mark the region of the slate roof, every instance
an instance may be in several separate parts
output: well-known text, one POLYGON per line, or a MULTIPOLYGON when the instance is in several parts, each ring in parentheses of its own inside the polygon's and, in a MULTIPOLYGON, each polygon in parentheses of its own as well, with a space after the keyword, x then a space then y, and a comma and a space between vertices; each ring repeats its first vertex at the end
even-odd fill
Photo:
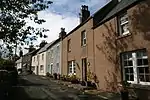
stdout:
POLYGON ((49 46, 51 46, 56 40, 53 41, 47 44, 39 50, 36 54, 42 53, 43 52, 47 50, 49 46))
POLYGON ((102 24, 103 23, 113 17, 120 12, 129 7, 135 4, 140 1, 142 0, 121 0, 112 10, 108 13, 104 19, 100 21, 98 25, 102 24))
POLYGON ((55 43, 59 42, 61 38, 59 38, 47 44, 39 50, 36 54, 42 53, 43 52, 50 48, 51 46, 55 45, 55 43))

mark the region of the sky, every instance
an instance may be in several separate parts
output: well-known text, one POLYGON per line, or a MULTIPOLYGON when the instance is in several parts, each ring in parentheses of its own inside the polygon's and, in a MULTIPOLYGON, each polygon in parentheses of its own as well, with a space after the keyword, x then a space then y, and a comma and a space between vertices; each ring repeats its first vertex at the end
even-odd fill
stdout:
MULTIPOLYGON (((58 38, 60 32, 60 28, 62 27, 66 29, 64 30, 68 33, 72 30, 78 25, 79 25, 79 16, 81 5, 87 5, 89 8, 89 12, 90 10, 91 15, 95 13, 97 11, 107 3, 110 1, 108 0, 50 0, 53 1, 53 2, 47 10, 43 11, 38 14, 40 18, 42 18, 46 20, 46 22, 39 26, 40 25, 35 25, 34 23, 28 22, 29 25, 33 25, 35 27, 43 27, 50 30, 45 34, 49 37, 45 39, 39 39, 32 44, 37 45, 43 40, 46 40, 48 43, 58 38)), ((25 53, 28 51, 24 50, 24 54, 25 53)))

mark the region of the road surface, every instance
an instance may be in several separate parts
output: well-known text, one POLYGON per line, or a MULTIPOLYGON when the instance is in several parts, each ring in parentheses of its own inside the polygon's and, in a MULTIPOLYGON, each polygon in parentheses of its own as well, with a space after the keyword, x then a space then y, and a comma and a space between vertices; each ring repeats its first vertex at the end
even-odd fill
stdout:
POLYGON ((33 75, 28 75, 24 76, 20 76, 19 78, 19 82, 18 86, 14 87, 13 87, 11 95, 9 96, 9 100, 104 100, 94 96, 88 95, 84 95, 78 90, 72 89, 74 88, 69 88, 66 86, 58 84, 52 80, 46 79, 48 78, 43 78, 39 76, 33 75))

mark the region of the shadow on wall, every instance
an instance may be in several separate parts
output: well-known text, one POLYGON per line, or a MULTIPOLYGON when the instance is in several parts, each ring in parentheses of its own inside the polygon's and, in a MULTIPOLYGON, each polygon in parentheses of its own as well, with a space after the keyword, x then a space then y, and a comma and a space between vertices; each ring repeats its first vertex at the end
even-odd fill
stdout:
MULTIPOLYGON (((123 52, 130 50, 129 47, 129 43, 131 48, 141 49, 142 48, 139 44, 135 44, 135 35, 137 34, 133 33, 137 31, 136 30, 132 31, 134 29, 129 29, 131 34, 135 34, 133 35, 131 35, 127 37, 122 38, 118 38, 118 34, 116 30, 117 28, 113 26, 117 26, 115 25, 114 25, 110 22, 106 22, 108 23, 103 24, 104 26, 107 31, 107 33, 102 33, 101 39, 102 38, 104 39, 102 43, 96 45, 97 49, 104 54, 106 59, 111 63, 113 63, 111 64, 115 66, 111 66, 109 67, 113 67, 114 70, 108 71, 107 72, 108 74, 106 75, 109 75, 104 77, 104 78, 107 84, 108 90, 109 91, 116 91, 118 87, 117 86, 119 81, 122 81, 117 79, 121 79, 122 78, 116 75, 121 75, 120 58, 120 53, 123 52)), ((133 22, 135 23, 135 18, 133 22)), ((137 17, 136 20, 138 20, 137 17)), ((143 19, 142 16, 141 18, 143 19)), ((145 36, 144 34, 143 36, 145 36)))
POLYGON ((143 36, 145 40, 146 40, 150 41, 150 26, 149 28, 150 24, 150 17, 149 19, 150 13, 150 0, 145 0, 142 2, 137 6, 136 7, 133 11, 132 16, 129 17, 132 19, 132 28, 135 33, 138 32, 142 33, 143 36))

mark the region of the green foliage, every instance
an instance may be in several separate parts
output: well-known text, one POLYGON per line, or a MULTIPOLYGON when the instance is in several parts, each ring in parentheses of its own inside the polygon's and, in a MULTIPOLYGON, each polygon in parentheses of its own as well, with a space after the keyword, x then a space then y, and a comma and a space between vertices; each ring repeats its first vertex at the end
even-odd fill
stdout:
POLYGON ((46 35, 42 33, 48 31, 47 29, 41 28, 35 28, 32 26, 28 26, 26 20, 29 20, 37 24, 41 24, 45 22, 45 20, 38 17, 38 12, 47 9, 52 2, 47 0, 0 0, 0 40, 4 40, 3 41, 7 46, 8 44, 8 48, 12 49, 12 45, 16 44, 17 43, 23 45, 26 43, 27 44, 31 41, 35 40, 39 37, 46 37, 46 35))
POLYGON ((0 59, 0 68, 5 67, 14 67, 15 63, 12 61, 8 60, 0 59))

